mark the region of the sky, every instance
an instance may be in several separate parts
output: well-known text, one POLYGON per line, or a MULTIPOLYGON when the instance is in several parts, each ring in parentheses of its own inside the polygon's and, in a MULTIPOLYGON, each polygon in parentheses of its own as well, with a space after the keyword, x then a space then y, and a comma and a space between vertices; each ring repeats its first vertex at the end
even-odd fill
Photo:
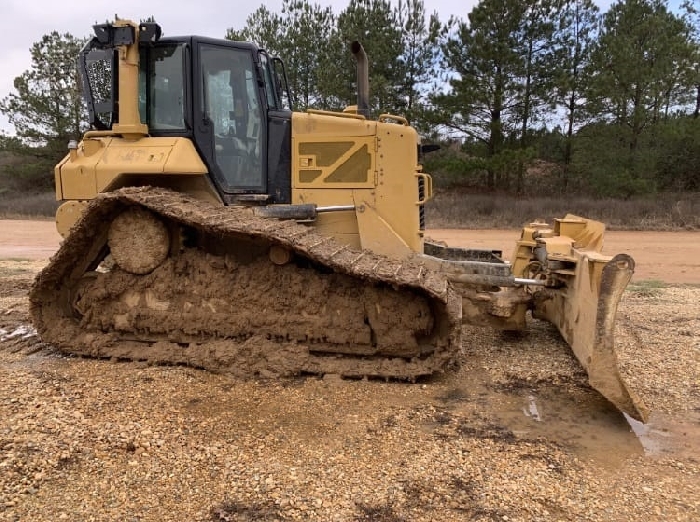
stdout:
MULTIPOLYGON (((54 30, 64 33, 68 32, 77 37, 92 36, 92 24, 114 18, 116 10, 120 17, 138 20, 153 15, 163 29, 164 33, 172 36, 189 34, 219 38, 223 38, 228 28, 243 28, 249 14, 263 4, 262 0, 235 1, 217 0, 122 0, 118 2, 103 0, 1 0, 3 28, 0 32, 0 99, 5 98, 13 89, 13 79, 31 67, 29 50, 33 43, 40 40, 42 36, 54 30)), ((436 12, 440 20, 445 22, 453 15, 465 19, 477 0, 423 0, 427 13, 436 12)), ((347 6, 348 0, 315 0, 311 2, 326 6, 331 6, 336 14, 347 6)), ((273 13, 281 10, 282 0, 265 0, 265 4, 273 13)), ((13 134, 13 128, 4 115, 0 114, 0 130, 13 134)), ((610 2, 602 0, 596 3, 605 10, 610 2)), ((395 5, 399 0, 391 0, 395 5)))

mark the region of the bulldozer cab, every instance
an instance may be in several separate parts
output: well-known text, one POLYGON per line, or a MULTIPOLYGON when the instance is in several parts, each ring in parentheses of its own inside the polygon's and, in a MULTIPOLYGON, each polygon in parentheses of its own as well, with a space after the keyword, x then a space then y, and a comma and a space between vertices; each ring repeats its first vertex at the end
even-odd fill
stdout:
MULTIPOLYGON (((241 198, 259 199, 263 202, 285 203, 289 201, 288 162, 291 145, 291 111, 286 103, 284 73, 276 64, 282 64, 252 43, 217 40, 194 36, 158 38, 131 44, 138 45, 138 123, 147 126, 148 135, 158 137, 186 137, 192 141, 209 171, 211 180, 224 201, 231 202, 241 198)), ((105 131, 124 123, 123 98, 130 95, 120 91, 121 75, 128 75, 117 48, 124 45, 124 40, 113 34, 102 39, 94 38, 81 53, 81 68, 92 126, 105 131)))

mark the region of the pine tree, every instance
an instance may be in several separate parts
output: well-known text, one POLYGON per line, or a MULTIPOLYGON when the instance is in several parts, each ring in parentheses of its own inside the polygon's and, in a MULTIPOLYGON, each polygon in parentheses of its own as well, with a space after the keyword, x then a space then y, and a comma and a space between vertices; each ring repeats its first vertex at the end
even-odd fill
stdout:
POLYGON ((14 126, 18 140, 12 140, 14 152, 24 155, 26 159, 17 171, 19 175, 30 178, 42 178, 42 184, 49 187, 53 179, 52 171, 54 165, 65 152, 68 141, 79 139, 87 126, 87 118, 81 94, 76 64, 76 58, 85 41, 68 34, 63 34, 53 31, 31 46, 31 68, 13 80, 15 91, 0 101, 0 110, 14 126))
POLYGON ((492 162, 486 164, 488 188, 494 189, 499 182, 503 186, 508 184, 508 170, 500 167, 499 155, 504 152, 505 136, 514 132, 521 114, 521 93, 522 63, 518 48, 518 32, 524 13, 523 3, 516 0, 483 0, 469 13, 469 23, 454 18, 449 22, 450 32, 441 47, 444 58, 443 66, 449 73, 448 80, 449 88, 448 92, 431 96, 436 110, 435 115, 446 127, 466 136, 485 148, 485 157, 492 162))
POLYGON ((556 30, 554 55, 558 64, 554 79, 554 106, 563 108, 565 116, 565 138, 563 155, 562 178, 562 188, 566 190, 569 182, 573 152, 574 131, 585 121, 586 98, 585 94, 588 90, 590 76, 584 72, 589 66, 591 50, 596 41, 599 18, 599 10, 592 0, 566 0, 559 15, 559 23, 556 30))

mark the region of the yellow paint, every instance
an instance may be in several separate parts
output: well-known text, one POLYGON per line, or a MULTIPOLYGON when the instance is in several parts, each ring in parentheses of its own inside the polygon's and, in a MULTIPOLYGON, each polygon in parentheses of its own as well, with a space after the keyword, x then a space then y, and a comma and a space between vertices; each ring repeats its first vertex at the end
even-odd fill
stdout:
MULTIPOLYGON (((167 138, 147 137, 132 141, 114 137, 86 139, 80 144, 72 159, 69 153, 57 167, 57 196, 61 199, 91 199, 98 193, 115 184, 115 180, 121 176, 129 174, 157 175, 164 176, 172 175, 205 176, 208 171, 190 140, 183 138, 167 138)), ((165 181, 158 185, 167 186, 169 182, 165 181)))
POLYGON ((423 238, 420 228, 419 206, 432 196, 432 180, 429 175, 420 172, 417 155, 418 137, 414 129, 403 124, 404 120, 399 118, 399 123, 371 121, 350 113, 341 118, 336 114, 317 111, 294 113, 292 120, 292 203, 314 203, 320 206, 343 205, 356 205, 356 214, 345 212, 333 219, 332 227, 327 216, 320 216, 318 227, 325 233, 329 232, 341 240, 354 246, 359 243, 366 248, 371 244, 373 250, 401 258, 411 251, 422 252, 423 238), (357 168, 350 177, 337 172, 353 160, 358 164, 366 165, 366 176, 356 177, 357 168), (426 190, 422 200, 418 192, 418 176, 423 177, 426 190), (338 223, 341 219, 347 222, 342 225, 338 223))
POLYGON ((135 34, 135 42, 131 45, 121 45, 117 48, 119 72, 118 76, 119 110, 119 122, 113 125, 113 131, 120 134, 127 140, 137 139, 148 134, 148 126, 142 123, 139 113, 138 96, 133 95, 138 92, 139 64, 139 52, 138 45, 139 25, 131 21, 118 19, 112 24, 116 27, 131 27, 135 34))
POLYGON ((563 218, 555 220, 555 225, 551 228, 546 223, 532 223, 523 229, 521 239, 517 242, 515 252, 511 258, 513 265, 512 272, 517 277, 528 277, 529 264, 534 257, 533 249, 539 246, 545 249, 548 258, 577 263, 578 255, 574 253, 574 249, 585 251, 589 259, 610 259, 605 256, 597 256, 602 250, 605 227, 601 222, 572 215, 568 215, 563 218))
POLYGON ((87 204, 85 201, 75 201, 71 200, 64 203, 57 209, 56 216, 56 229, 63 238, 67 237, 72 227, 78 220, 82 214, 87 204))
POLYGON ((373 207, 365 200, 360 197, 356 200, 356 204, 359 203, 356 213, 359 230, 359 236, 361 240, 361 247, 368 250, 379 253, 395 258, 401 258, 410 255, 411 251, 409 247, 391 226, 381 216, 377 208, 373 207))

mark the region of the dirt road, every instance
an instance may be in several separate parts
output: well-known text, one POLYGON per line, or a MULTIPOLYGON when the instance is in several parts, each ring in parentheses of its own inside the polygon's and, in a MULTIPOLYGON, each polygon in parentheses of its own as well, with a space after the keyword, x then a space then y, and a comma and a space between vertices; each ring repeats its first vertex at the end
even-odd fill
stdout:
MULTIPOLYGON (((700 284, 700 232, 642 232, 608 231, 605 237, 604 253, 611 255, 618 253, 628 253, 636 260, 635 281, 650 280, 658 280, 668 283, 700 284)), ((58 247, 61 239, 56 231, 53 221, 11 220, 0 220, 0 259, 16 258, 31 259, 47 259, 58 247)), ((505 256, 509 258, 519 234, 518 230, 477 230, 442 229, 427 231, 426 235, 436 240, 444 241, 453 246, 466 246, 485 249, 495 249, 503 251, 505 256)))
MULTIPOLYGON (((605 235, 605 244, 602 252, 610 256, 619 253, 627 253, 635 259, 636 265, 633 281, 658 280, 670 283, 700 284, 700 232, 647 232, 625 231, 608 231, 605 235)), ((470 246, 476 248, 502 250, 506 258, 510 257, 520 233, 515 230, 476 230, 442 229, 428 231, 426 235, 436 240, 444 241, 453 246, 470 246)))
MULTIPOLYGON (((630 423, 587 385, 585 373, 551 326, 532 320, 530 333, 517 338, 478 328, 464 327, 464 355, 459 367, 415 384, 308 377, 278 381, 246 381, 191 368, 67 357, 42 344, 31 329, 26 295, 32 279, 60 242, 51 222, 0 221, 0 520, 161 521, 438 521, 700 521, 700 289, 698 285, 699 234, 609 233, 606 251, 628 251, 638 260, 637 278, 694 284, 652 285, 626 291, 618 314, 617 349, 624 380, 653 410, 650 424, 630 423)), ((429 231, 430 237, 477 247, 510 250, 517 232, 429 231)))
POLYGON ((29 259, 34 260, 47 259, 58 249, 61 237, 56 230, 55 221, 43 220, 0 220, 0 259, 29 259))

